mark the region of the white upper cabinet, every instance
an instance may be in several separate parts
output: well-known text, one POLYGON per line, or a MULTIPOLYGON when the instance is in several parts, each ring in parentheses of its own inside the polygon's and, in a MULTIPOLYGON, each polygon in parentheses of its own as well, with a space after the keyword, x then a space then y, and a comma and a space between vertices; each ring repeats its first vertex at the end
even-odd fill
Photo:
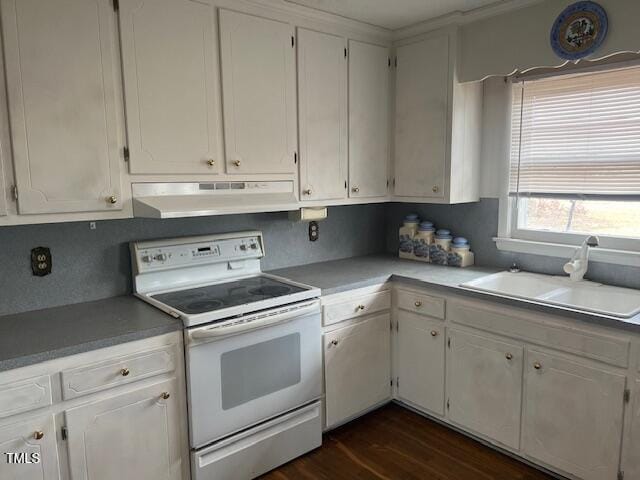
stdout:
POLYGON ((346 42, 344 38, 332 35, 299 28, 297 32, 298 50, 298 104, 300 147, 300 200, 328 200, 345 198, 347 186, 347 75, 346 42))
POLYGON ((526 455, 582 479, 589 480, 613 479, 617 477, 621 446, 624 403, 623 398, 626 382, 624 374, 612 372, 602 368, 580 363, 539 351, 528 350, 525 368, 525 391, 523 425, 523 450, 526 455))
POLYGON ((275 174, 294 173, 297 167, 293 158, 297 153, 296 96, 294 28, 288 23, 221 9, 219 13, 220 19, 221 57, 224 123, 227 172, 231 174, 275 174))
POLYGON ((121 210, 120 166, 122 161, 121 128, 118 111, 121 106, 119 83, 120 79, 117 32, 111 0, 0 0, 14 165, 18 195, 19 214, 121 210))
POLYGON ((359 198, 386 196, 388 191, 388 171, 390 147, 389 137, 390 111, 390 84, 389 51, 386 47, 350 40, 349 47, 349 196, 359 198))
POLYGON ((218 63, 218 50, 214 8, 209 4, 193 0, 120 0, 120 18, 123 66, 124 88, 130 156, 130 169, 131 173, 160 174, 217 173, 223 170, 223 161, 218 63))
POLYGON ((479 197, 479 172, 482 83, 460 85, 456 79, 456 32, 448 31, 429 34, 419 41, 398 46, 396 53, 395 140, 395 181, 394 196, 399 199, 440 203, 452 203, 477 201, 479 197))

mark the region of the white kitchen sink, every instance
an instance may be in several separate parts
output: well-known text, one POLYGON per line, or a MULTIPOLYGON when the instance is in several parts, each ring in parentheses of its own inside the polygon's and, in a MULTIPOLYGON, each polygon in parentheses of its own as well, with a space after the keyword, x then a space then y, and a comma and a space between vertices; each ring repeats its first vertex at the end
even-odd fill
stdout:
POLYGON ((548 275, 521 272, 517 273, 502 272, 461 284, 461 286, 469 289, 502 296, 518 298, 570 308, 576 310, 591 312, 622 318, 630 318, 640 313, 640 291, 630 289, 608 286, 584 280, 577 282, 571 282, 568 278, 548 275))

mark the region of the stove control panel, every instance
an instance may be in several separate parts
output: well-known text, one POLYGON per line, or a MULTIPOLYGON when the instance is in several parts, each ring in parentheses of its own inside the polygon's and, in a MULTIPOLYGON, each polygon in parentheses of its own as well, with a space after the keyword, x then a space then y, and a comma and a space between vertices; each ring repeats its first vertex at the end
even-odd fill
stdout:
POLYGON ((261 234, 233 237, 229 235, 195 237, 162 241, 141 242, 133 244, 133 251, 139 272, 159 270, 213 263, 218 263, 252 258, 256 259, 264 256, 263 244, 261 234))

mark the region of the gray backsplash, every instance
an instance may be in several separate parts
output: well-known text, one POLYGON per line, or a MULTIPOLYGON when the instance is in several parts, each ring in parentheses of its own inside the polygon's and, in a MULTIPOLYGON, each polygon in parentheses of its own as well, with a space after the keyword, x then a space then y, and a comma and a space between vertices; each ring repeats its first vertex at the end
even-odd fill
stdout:
POLYGON ((385 204, 335 207, 329 209, 328 219, 319 223, 320 236, 317 242, 308 241, 308 224, 288 221, 287 213, 236 215, 165 220, 135 219, 103 221, 97 222, 97 230, 90 230, 88 222, 0 227, 0 315, 111 297, 131 292, 131 273, 128 242, 135 240, 229 232, 245 230, 263 230, 266 252, 262 265, 264 270, 381 252, 385 250, 384 226, 385 218, 385 204), (33 277, 30 268, 30 250, 38 245, 51 248, 53 272, 45 277, 33 277))
MULTIPOLYGON (((448 228, 456 235, 468 238, 474 251, 477 265, 508 268, 515 261, 523 270, 556 275, 565 275, 562 268, 567 259, 534 255, 512 253, 498 250, 493 239, 498 233, 498 199, 484 198, 480 202, 454 205, 408 204, 395 203, 387 205, 387 251, 395 253, 398 248, 398 229, 406 213, 418 213, 422 219, 434 222, 438 228, 448 228)), ((640 268, 594 262, 590 262, 586 278, 598 282, 633 288, 640 289, 640 268)))

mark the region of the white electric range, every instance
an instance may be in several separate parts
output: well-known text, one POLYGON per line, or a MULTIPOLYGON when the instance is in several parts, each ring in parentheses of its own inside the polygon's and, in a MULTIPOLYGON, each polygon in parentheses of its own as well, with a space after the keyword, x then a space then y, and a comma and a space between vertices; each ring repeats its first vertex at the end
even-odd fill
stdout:
POLYGON ((321 445, 321 425, 320 404, 322 375, 320 291, 315 288, 261 272, 260 260, 264 255, 263 237, 259 231, 137 242, 131 244, 135 294, 145 301, 182 320, 185 326, 185 350, 189 407, 189 435, 192 452, 192 477, 196 480, 252 478, 321 445))

